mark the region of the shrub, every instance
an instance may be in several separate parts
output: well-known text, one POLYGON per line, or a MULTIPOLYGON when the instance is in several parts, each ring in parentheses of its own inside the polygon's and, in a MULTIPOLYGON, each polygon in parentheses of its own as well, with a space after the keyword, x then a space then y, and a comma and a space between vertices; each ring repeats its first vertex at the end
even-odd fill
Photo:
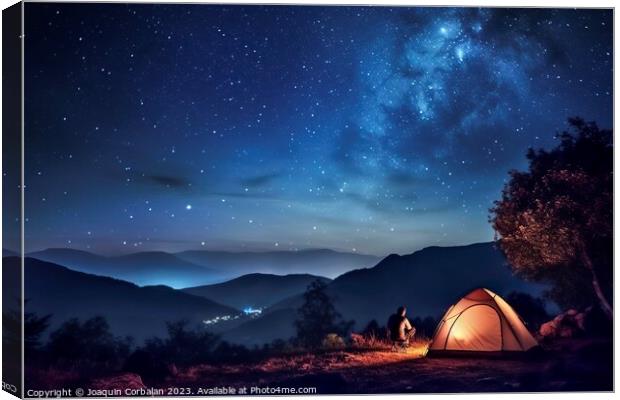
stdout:
POLYGON ((342 349, 345 347, 345 343, 343 339, 338 334, 334 333, 328 333, 324 338, 322 342, 322 347, 325 349, 329 350, 342 349))
POLYGON ((110 333, 107 321, 102 317, 95 317, 82 322, 77 319, 71 319, 62 324, 57 330, 51 333, 49 342, 44 350, 51 364, 72 370, 77 370, 83 373, 91 373, 103 370, 104 371, 117 370, 122 366, 130 351, 132 340, 128 338, 118 338, 110 333))
POLYGON ((536 298, 526 293, 518 292, 511 292, 506 298, 506 300, 519 315, 531 330, 537 330, 544 323, 548 321, 551 317, 547 312, 544 305, 544 301, 540 298, 536 298))
POLYGON ((417 317, 412 321, 412 325, 416 328, 416 333, 415 337, 421 339, 425 339, 432 338, 435 332, 437 325, 437 320, 432 317, 428 316, 424 318, 417 317))
POLYGON ((390 349, 392 345, 390 341, 387 340, 386 335, 382 335, 378 336, 371 332, 372 333, 364 333, 360 334, 356 333, 351 333, 350 337, 351 341, 351 346, 356 349, 375 350, 381 350, 390 349))
POLYGON ((203 329, 198 328, 192 330, 188 329, 188 320, 179 321, 167 323, 167 328, 168 336, 166 339, 154 338, 148 340, 142 349, 151 355, 154 360, 159 363, 163 363, 167 365, 174 364, 185 366, 197 364, 207 363, 213 360, 213 352, 219 342, 218 336, 203 329))

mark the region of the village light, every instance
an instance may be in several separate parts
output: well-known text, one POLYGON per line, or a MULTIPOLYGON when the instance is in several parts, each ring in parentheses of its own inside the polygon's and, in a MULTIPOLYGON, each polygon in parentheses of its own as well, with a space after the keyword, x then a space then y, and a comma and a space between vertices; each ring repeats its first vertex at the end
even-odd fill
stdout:
POLYGON ((244 308, 242 310, 245 315, 253 316, 257 316, 263 313, 261 308, 254 308, 251 306, 249 306, 244 308))

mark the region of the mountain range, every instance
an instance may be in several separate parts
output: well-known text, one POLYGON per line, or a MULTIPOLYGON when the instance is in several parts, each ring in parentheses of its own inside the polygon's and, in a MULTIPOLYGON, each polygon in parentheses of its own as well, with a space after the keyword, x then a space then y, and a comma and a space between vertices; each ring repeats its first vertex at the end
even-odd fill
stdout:
POLYGON ((254 273, 242 276, 223 283, 187 288, 182 290, 190 294, 210 299, 220 303, 240 309, 251 307, 255 309, 262 309, 267 308, 289 297, 303 293, 311 282, 318 280, 327 283, 331 282, 331 279, 307 274, 293 274, 282 276, 268 274, 254 273))
POLYGON ((112 277, 124 280, 140 285, 157 285, 162 284, 175 288, 183 288, 217 283, 251 273, 259 273, 283 275, 294 274, 308 274, 333 277, 350 270, 373 266, 381 259, 375 256, 339 252, 322 249, 291 251, 262 252, 189 251, 178 253, 154 252, 140 252, 127 255, 107 257, 80 250, 59 248, 52 248, 30 253, 26 256, 65 266, 74 270, 91 274, 112 277))
MULTIPOLYGON (((328 285, 327 291, 345 320, 355 320, 355 329, 363 329, 371 320, 375 320, 382 326, 399 305, 407 306, 409 318, 430 316, 439 319, 448 308, 473 288, 486 287, 504 297, 511 292, 522 292, 539 297, 545 289, 544 285, 526 282, 512 274, 501 251, 492 243, 480 243, 466 246, 446 247, 431 247, 403 256, 392 254, 372 268, 354 270, 337 277, 328 285)), ((297 316, 296 310, 303 302, 301 294, 286 299, 267 309, 259 319, 247 321, 232 329, 227 336, 231 342, 258 344, 271 341, 276 338, 287 339, 295 334, 294 321, 297 316), (276 336, 272 327, 278 327, 276 336)))
POLYGON ((95 275, 106 276, 124 280, 140 285, 165 285, 177 288, 201 284, 206 284, 221 281, 227 277, 221 272, 183 260, 170 253, 162 252, 143 252, 111 257, 102 256, 85 251, 71 249, 52 248, 41 251, 29 253, 26 256, 65 266, 74 270, 95 275))
MULTIPOLYGON (((201 297, 195 296, 164 286, 154 286, 140 287, 134 284, 116 279, 78 272, 59 265, 30 258, 24 258, 26 312, 33 312, 40 316, 51 314, 50 332, 68 319, 77 318, 83 321, 96 316, 105 317, 115 335, 132 337, 138 342, 154 336, 165 336, 167 323, 185 319, 192 325, 201 325, 203 320, 226 315, 234 316, 241 314, 238 310, 201 297)), ((19 281, 20 257, 4 257, 2 272, 5 283, 19 281)), ((19 297, 16 287, 7 285, 2 292, 4 305, 15 304, 19 297)))
MULTIPOLYGON (((224 340, 251 346, 270 342, 275 339, 286 339, 295 335, 294 322, 303 300, 303 293, 310 282, 318 278, 327 284, 327 291, 345 320, 355 320, 355 329, 362 329, 373 319, 384 325, 386 319, 399 305, 406 305, 410 318, 431 316, 438 319, 448 307, 473 288, 486 287, 503 296, 515 291, 540 296, 545 286, 524 281, 511 273, 504 256, 494 243, 480 243, 466 246, 444 247, 429 247, 408 255, 390 255, 371 268, 356 269, 345 273, 332 280, 309 274, 278 275, 257 273, 241 276, 225 282, 208 285, 192 286, 179 290, 164 286, 140 286, 116 279, 71 270, 63 266, 26 257, 26 287, 27 309, 42 315, 53 314, 53 323, 57 324, 71 317, 84 319, 97 315, 106 316, 115 334, 134 336, 137 340, 165 334, 165 322, 186 319, 195 324, 218 316, 241 315, 235 320, 211 325, 207 328, 221 334, 224 340), (261 315, 246 316, 239 310, 246 307, 262 308, 261 315)), ((152 265, 163 265, 156 259, 170 260, 168 253, 137 253, 141 256, 125 257, 127 269, 131 266, 131 260, 141 261, 152 257, 152 265)), ((2 279, 13 279, 19 270, 19 257, 5 257, 2 279)), ((71 253, 78 254, 86 260, 92 259, 90 253, 71 253)), ((11 293, 4 292, 3 301, 11 301, 11 293)), ((148 273, 148 264, 139 264, 144 273, 148 273)), ((191 261, 172 255, 177 259, 195 265, 191 261)), ((74 262, 87 263, 74 258, 74 262)))
POLYGON ((3 248, 2 251, 2 257, 9 257, 13 256, 18 257, 19 255, 19 253, 8 249, 3 248))
POLYGON ((372 267, 382 259, 376 256, 354 253, 341 252, 327 249, 308 249, 295 251, 243 252, 205 251, 187 251, 174 254, 179 258, 200 265, 218 270, 231 272, 237 276, 253 273, 258 273, 282 275, 293 274, 309 274, 331 278, 334 278, 348 271, 361 268, 372 267))

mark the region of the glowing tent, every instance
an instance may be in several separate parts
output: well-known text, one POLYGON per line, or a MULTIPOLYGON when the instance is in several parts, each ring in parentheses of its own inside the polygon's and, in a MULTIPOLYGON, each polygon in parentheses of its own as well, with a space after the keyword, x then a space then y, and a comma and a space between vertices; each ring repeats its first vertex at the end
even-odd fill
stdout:
POLYGON ((469 354, 477 353, 494 354, 501 354, 505 352, 524 352, 536 347, 538 343, 528 330, 518 315, 509 304, 498 295, 485 288, 478 288, 468 294, 455 304, 449 308, 439 323, 429 349, 430 355, 469 354))

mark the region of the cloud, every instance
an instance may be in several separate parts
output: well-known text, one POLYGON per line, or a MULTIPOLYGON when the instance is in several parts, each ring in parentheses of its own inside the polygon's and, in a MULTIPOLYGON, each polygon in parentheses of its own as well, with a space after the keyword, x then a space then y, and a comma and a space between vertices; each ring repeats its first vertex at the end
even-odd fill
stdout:
POLYGON ((147 182, 166 187, 180 189, 189 187, 190 181, 182 177, 169 175, 152 174, 150 175, 143 175, 144 180, 147 182))
POLYGON ((127 168, 120 172, 118 168, 114 168, 105 175, 109 178, 125 183, 132 182, 139 184, 169 189, 184 190, 188 190, 192 185, 191 180, 187 178, 185 174, 177 172, 175 173, 162 173, 154 172, 151 170, 142 170, 131 168, 127 168))
POLYGON ((263 174, 241 179, 240 183, 242 187, 247 187, 254 188, 263 187, 268 185, 282 175, 279 171, 276 173, 271 173, 263 174))

